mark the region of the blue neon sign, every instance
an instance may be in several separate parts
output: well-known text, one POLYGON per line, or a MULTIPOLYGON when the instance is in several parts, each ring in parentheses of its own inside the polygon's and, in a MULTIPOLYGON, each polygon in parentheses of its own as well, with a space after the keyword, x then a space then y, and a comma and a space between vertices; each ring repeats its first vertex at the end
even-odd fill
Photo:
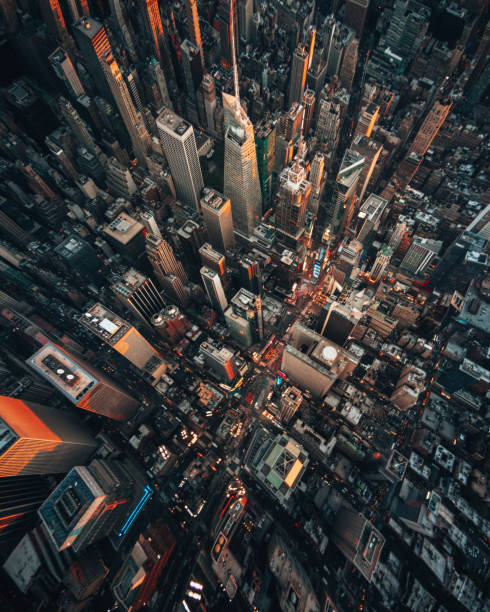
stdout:
POLYGON ((118 534, 118 537, 125 535, 134 522, 148 500, 151 496, 153 492, 152 488, 148 484, 144 488, 144 492, 142 497, 134 509, 129 516, 118 534))

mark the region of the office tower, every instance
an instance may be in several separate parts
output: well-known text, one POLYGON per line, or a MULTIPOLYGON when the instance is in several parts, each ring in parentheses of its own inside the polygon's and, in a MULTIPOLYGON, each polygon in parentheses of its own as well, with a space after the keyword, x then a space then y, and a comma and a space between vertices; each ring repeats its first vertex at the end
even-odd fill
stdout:
POLYGON ((427 384, 425 371, 413 365, 410 365, 403 368, 401 375, 389 400, 400 410, 407 410, 413 407, 417 402, 418 398, 426 389, 427 384))
POLYGON ((146 252, 149 260, 152 266, 156 276, 160 283, 163 282, 163 277, 170 275, 178 276, 184 284, 188 284, 188 279, 181 262, 176 260, 173 250, 168 242, 151 235, 146 236, 146 252))
POLYGON ((132 177, 130 170, 118 161, 114 156, 108 159, 106 167, 106 182, 110 193, 117 197, 121 197, 128 200, 136 193, 137 189, 136 185, 132 177))
POLYGON ((302 401, 302 394, 295 386, 286 386, 281 394, 280 403, 280 418, 282 422, 287 423, 292 419, 301 405, 302 401))
POLYGON ((140 4, 143 15, 144 24, 148 39, 151 41, 151 45, 155 56, 164 68, 168 59, 166 56, 166 44, 162 22, 159 10, 159 5, 158 0, 140 0, 140 4))
POLYGON ((424 156, 445 120, 453 104, 452 99, 446 98, 444 99, 436 99, 432 107, 426 116, 422 124, 415 137, 408 154, 415 153, 419 156, 424 156))
POLYGON ((350 350, 344 350, 340 346, 317 333, 297 321, 291 329, 289 340, 283 352, 281 364, 281 370, 287 374, 290 380, 307 389, 316 397, 321 398, 329 391, 337 379, 344 379, 353 373, 363 355, 350 350))
POLYGON ((121 462, 95 459, 86 467, 74 467, 41 506, 38 513, 45 530, 58 551, 70 548, 76 553, 108 535, 119 526, 128 510, 128 503, 132 497, 134 484, 133 478, 121 462))
POLYGON ((312 185, 312 188, 318 190, 321 186, 323 178, 325 158, 323 154, 316 152, 311 164, 310 168, 309 179, 312 185))
POLYGON ((102 63, 102 64, 109 86, 129 136, 133 150, 137 158, 140 165, 146 166, 146 157, 151 151, 151 140, 141 115, 136 109, 126 84, 116 61, 113 56, 108 55, 102 63))
POLYGON ((470 233, 474 233, 480 237, 490 241, 490 203, 487 206, 483 208, 473 220, 466 228, 466 232, 470 233))
POLYGON ((369 103, 365 109, 361 113, 356 127, 355 136, 359 135, 363 135, 367 137, 371 137, 372 131, 375 126, 379 116, 380 109, 379 105, 373 103, 369 103))
POLYGON ((341 84, 350 92, 357 67, 359 40, 353 36, 350 40, 346 40, 344 44, 344 50, 339 75, 341 84))
POLYGON ((99 151, 98 147, 89 132, 85 123, 70 102, 64 97, 60 96, 57 100, 59 109, 63 118, 67 123, 70 128, 81 145, 94 153, 99 151))
POLYGON ((319 101, 319 112, 315 132, 315 136, 328 152, 334 152, 337 146, 340 131, 341 113, 341 109, 339 104, 327 99, 324 99, 319 101))
POLYGON ((25 362, 45 379, 72 403, 79 408, 120 421, 126 420, 133 416, 138 405, 138 401, 131 396, 115 382, 100 371, 49 341, 25 362))
POLYGON ((215 84, 214 79, 211 75, 206 73, 203 78, 201 85, 204 101, 204 105, 207 127, 211 132, 215 132, 216 128, 215 120, 216 102, 215 84))
POLYGON ((206 186, 203 190, 200 202, 201 208, 210 242, 213 247, 224 251, 234 244, 233 221, 230 200, 217 191, 206 186))
POLYGON ((56 473, 69 471, 74 465, 85 462, 98 446, 88 433, 83 425, 74 418, 67 414, 49 407, 0 395, 0 477, 56 473))
POLYGON ((234 356, 234 354, 227 348, 218 346, 209 339, 207 341, 202 343, 200 347, 200 352, 206 365, 216 377, 226 383, 230 383, 236 379, 238 375, 238 371, 234 356))
POLYGON ((303 125, 302 132, 305 137, 308 136, 312 123, 314 114, 315 104, 315 92, 310 89, 306 89, 303 95, 302 104, 304 108, 303 125))
POLYGON ((14 476, 14 477, 0 477, 0 544, 3 556, 9 552, 25 534, 37 521, 37 510, 49 494, 50 488, 48 480, 41 476, 14 476))
POLYGON ((427 31, 431 13, 429 8, 421 4, 409 2, 409 0, 395 0, 393 12, 384 41, 385 45, 394 53, 403 57, 411 58, 416 54, 421 43, 424 38, 427 31))
POLYGON ((394 252, 396 252, 406 234, 407 228, 405 222, 400 222, 396 224, 396 225, 391 235, 388 245, 394 252))
POLYGON ((354 138, 350 148, 361 156, 365 158, 365 163, 362 169, 359 179, 359 200, 361 203, 368 188, 372 189, 372 187, 376 182, 382 172, 384 159, 381 155, 383 151, 383 145, 380 143, 363 135, 359 135, 354 138))
POLYGON ((75 50, 73 41, 67 30, 65 20, 60 5, 59 0, 39 0, 39 5, 44 23, 46 24, 48 32, 53 38, 62 42, 63 46, 71 50, 75 50))
POLYGON ((238 25, 236 0, 221 0, 217 12, 217 19, 221 45, 221 63, 224 68, 231 69, 233 65, 233 58, 238 51, 237 47, 239 38, 238 33, 238 25))
POLYGON ((321 311, 317 322, 316 331, 329 340, 339 346, 343 346, 351 334, 359 319, 362 315, 348 305, 329 301, 328 300, 321 311))
POLYGON ((195 104, 197 99, 196 94, 203 78, 203 72, 199 47, 186 38, 180 45, 181 59, 181 63, 185 87, 188 96, 195 104))
POLYGON ((268 119, 262 121, 255 126, 255 139, 257 163, 260 185, 262 196, 262 212, 264 213, 270 208, 272 200, 272 175, 275 157, 276 139, 276 123, 268 119))
POLYGON ((101 96, 105 98, 108 102, 112 102, 112 94, 103 67, 106 57, 112 54, 111 46, 104 27, 101 23, 89 17, 84 16, 73 25, 73 33, 77 44, 85 61, 88 71, 92 77, 101 96))
POLYGON ((85 279, 88 282, 94 282, 99 283, 101 280, 101 270, 103 263, 91 245, 75 235, 71 235, 62 242, 55 248, 56 254, 63 260, 70 272, 85 279))
POLYGON ((219 274, 210 268, 204 266, 201 269, 201 275, 208 299, 212 307, 223 315, 228 305, 219 274))
POLYGON ((167 306, 159 312, 153 315, 152 320, 152 324, 155 332, 160 336, 174 345, 182 339, 191 326, 189 322, 176 305, 167 306))
POLYGON ((145 243, 144 226, 139 222, 122 211, 113 221, 103 227, 102 235, 116 251, 130 263, 139 257, 143 252, 145 248, 145 243))
POLYGON ((316 54, 315 60, 312 65, 307 72, 306 85, 309 90, 312 91, 314 95, 318 97, 321 93, 323 86, 324 86, 327 74, 327 63, 316 54))
MULTIPOLYGON (((371 194, 361 206, 358 213, 357 232, 357 240, 363 243, 367 241, 372 232, 376 232, 380 225, 382 217, 388 204, 387 200, 376 195, 371 194)), ((393 252, 395 250, 390 246, 393 252)))
POLYGON ((238 8, 238 21, 240 38, 245 42, 249 42, 251 35, 252 21, 254 4, 253 0, 237 0, 238 8))
POLYGON ((205 67, 203 50, 197 5, 197 0, 185 0, 185 6, 187 22, 187 26, 190 39, 199 50, 200 54, 202 71, 204 72, 205 67))
POLYGON ((357 38, 360 39, 362 35, 365 22, 369 6, 369 0, 346 0, 343 20, 344 24, 355 30, 357 38))
POLYGON ((389 246, 383 245, 378 254, 371 270, 369 274, 369 280, 374 283, 380 281, 390 261, 393 254, 392 250, 389 246))
POLYGON ((225 256, 220 252, 216 250, 208 243, 204 243, 199 250, 199 254, 201 259, 202 265, 211 269, 218 273, 222 284, 225 289, 228 287, 230 280, 228 275, 225 256))
POLYGON ((75 98, 85 93, 83 86, 74 67, 69 55, 63 48, 58 47, 48 58, 56 75, 64 82, 70 95, 75 98))
POLYGON ((310 182, 306 179, 306 172, 301 163, 302 148, 302 143, 300 142, 295 161, 292 167, 286 168, 282 171, 279 180, 280 185, 277 197, 277 203, 275 211, 275 225, 276 229, 287 237, 297 241, 304 232, 305 221, 305 217, 312 186, 310 182))
POLYGON ((234 82, 234 96, 223 92, 224 124, 225 129, 224 148, 224 194, 231 202, 234 225, 236 231, 248 237, 259 223, 261 216, 261 195, 257 164, 253 126, 240 103, 238 76, 234 48, 232 44, 232 58, 234 82))
POLYGON ((262 288, 260 268, 259 262, 252 256, 244 255, 246 256, 241 257, 238 268, 239 274, 240 286, 246 289, 252 293, 258 295, 262 294, 262 288))
POLYGON ((188 205, 199 211, 199 205, 200 193, 203 186, 203 182, 193 126, 169 109, 165 107, 157 118, 156 122, 159 132, 163 150, 168 161, 178 198, 188 205))
POLYGON ((422 273, 427 267, 435 256, 441 251, 442 245, 442 241, 425 238, 419 236, 415 236, 413 241, 403 259, 400 268, 405 271, 410 273, 415 276, 422 273))
POLYGON ((332 540, 347 559, 358 569, 368 582, 372 580, 385 540, 381 533, 365 518, 363 514, 351 508, 342 506, 337 515, 333 527, 332 540))
POLYGON ((178 276, 171 274, 162 278, 162 286, 166 295, 171 301, 176 303, 183 307, 187 305, 189 300, 189 295, 184 284, 178 276))
POLYGON ((148 211, 144 211, 140 216, 141 221, 143 224, 146 230, 150 235, 154 236, 159 239, 163 239, 159 228, 153 212, 148 211))
POLYGON ((288 98, 289 107, 295 102, 299 103, 302 101, 306 80, 309 59, 308 50, 304 44, 300 44, 296 48, 293 54, 291 67, 288 98))
POLYGON ((334 191, 329 211, 330 235, 330 244, 339 239, 344 229, 348 227, 353 216, 356 202, 356 190, 363 165, 365 162, 364 158, 358 154, 348 149, 344 155, 336 180, 334 191))
POLYGON ((96 303, 78 319, 80 323, 130 362, 152 381, 158 381, 166 372, 166 364, 153 347, 133 326, 100 303, 96 303))
POLYGON ((154 58, 150 58, 148 65, 148 70, 157 88, 160 98, 156 107, 160 108, 162 105, 171 109, 173 108, 169 95, 165 75, 158 61, 154 58))
POLYGON ((262 300, 260 296, 252 293, 245 288, 241 288, 230 301, 230 305, 225 314, 225 319, 232 336, 237 342, 245 346, 249 346, 256 341, 262 340, 264 335, 263 326, 262 300))
POLYGON ((132 611, 140 610, 148 604, 156 590, 159 579, 172 554, 175 544, 175 540, 168 527, 161 518, 147 526, 143 532, 139 534, 137 540, 114 579, 112 585, 112 591, 123 610, 132 611))

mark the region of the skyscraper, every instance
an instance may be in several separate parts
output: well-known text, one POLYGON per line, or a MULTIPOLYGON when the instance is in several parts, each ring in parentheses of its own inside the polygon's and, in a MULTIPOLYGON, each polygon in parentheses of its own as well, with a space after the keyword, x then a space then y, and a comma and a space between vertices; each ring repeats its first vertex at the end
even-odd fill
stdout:
POLYGON ((143 15, 144 23, 148 38, 151 40, 153 51, 155 56, 164 68, 168 59, 166 55, 166 44, 164 36, 164 32, 161 18, 159 10, 159 5, 158 0, 140 0, 140 3, 143 15))
POLYGON ((210 268, 204 266, 201 269, 201 275, 208 299, 212 307, 217 310, 222 314, 223 314, 228 305, 219 274, 210 268))
POLYGON ((156 381, 164 374, 167 368, 166 364, 154 348, 139 332, 136 328, 100 303, 96 303, 79 318, 79 322, 104 342, 120 354, 141 371, 144 376, 151 382, 156 381))
POLYGON ((153 212, 146 211, 141 214, 140 218, 148 233, 156 237, 157 238, 162 239, 162 236, 153 212))
POLYGON ((196 94, 203 77, 203 72, 199 47, 186 38, 180 45, 181 59, 181 63, 186 91, 189 99, 195 104, 196 102, 196 94))
POLYGON ((34 403, 0 395, 0 477, 68 472, 75 465, 85 462, 98 446, 86 430, 82 423, 64 412, 34 403))
POLYGON ((216 102, 216 95, 214 79, 210 74, 204 74, 201 85, 204 101, 204 105, 207 127, 211 132, 215 132, 216 128, 215 120, 216 102))
POLYGON ((133 150, 137 157, 140 164, 146 167, 146 157, 151 151, 151 140, 140 112, 135 107, 127 86, 116 61, 111 55, 108 55, 102 65, 105 74, 114 99, 122 118, 130 139, 133 150))
POLYGON ((92 77, 99 92, 107 101, 112 102, 112 94, 103 68, 103 64, 107 56, 112 54, 111 46, 104 27, 101 23, 89 17, 84 16, 72 26, 75 39, 85 61, 88 71, 92 77))
POLYGON ((188 279, 181 262, 176 260, 173 250, 167 241, 148 234, 146 241, 146 250, 148 257, 156 276, 161 284, 165 276, 172 275, 177 276, 185 284, 187 284, 188 279))
POLYGON ((361 39, 369 6, 369 0, 346 0, 344 11, 344 19, 343 17, 344 24, 352 28, 356 31, 357 38, 361 39))
POLYGON ((49 34, 55 39, 61 41, 64 46, 73 50, 74 48, 73 41, 67 30, 65 20, 60 5, 59 0, 39 0, 39 4, 44 23, 46 24, 49 34))
POLYGON ((188 32, 191 40, 199 49, 200 53, 202 70, 204 71, 205 66, 200 27, 197 4, 197 0, 185 0, 185 6, 187 21, 188 32))
POLYGON ((296 48, 293 54, 291 68, 289 88, 288 101, 289 107, 295 102, 300 103, 302 100, 307 74, 309 57, 308 50, 305 45, 301 44, 296 47, 296 48))
POLYGON ((224 194, 231 202, 235 230, 248 237, 259 222, 261 215, 261 195, 257 163, 253 126, 240 103, 237 68, 233 45, 232 44, 233 55, 234 95, 223 93, 224 121, 225 125, 224 152, 224 194))
POLYGON ((138 405, 138 401, 116 383, 113 379, 106 376, 99 370, 57 346, 53 342, 48 342, 27 360, 27 364, 36 372, 49 382, 72 403, 79 408, 121 421, 126 420, 133 416, 138 405))
POLYGON ((248 255, 241 257, 239 264, 239 272, 240 286, 246 289, 252 293, 258 295, 262 294, 262 287, 260 267, 259 263, 256 258, 248 255))
POLYGON ((203 190, 201 200, 200 199, 202 213, 204 218, 209 239, 214 248, 225 250, 234 244, 233 221, 230 200, 215 190, 205 186, 203 190))
POLYGON ((265 213, 270 207, 272 200, 272 176, 275 157, 276 141, 276 123, 268 119, 261 122, 255 126, 255 138, 257 161, 262 199, 262 212, 265 213))
POLYGON ((442 241, 438 240, 434 240, 418 236, 415 236, 413 241, 403 259, 400 268, 414 275, 420 274, 424 271, 435 256, 441 251, 442 245, 442 241))
POLYGON ((131 267, 116 283, 110 286, 116 297, 122 305, 130 310, 144 323, 151 328, 152 316, 160 311, 165 307, 165 303, 159 292, 155 286, 152 280, 146 277, 131 267))
POLYGON ((371 270, 369 274, 369 278, 371 282, 378 282, 383 275, 389 263, 393 253, 392 249, 388 246, 384 245, 380 250, 378 254, 371 270))
POLYGON ((443 99, 436 99, 432 107, 425 118, 413 141, 408 154, 415 153, 421 157, 426 153, 448 115, 453 103, 448 97, 443 99))
POLYGON ((122 522, 132 495, 133 478, 120 462, 96 459, 88 467, 74 467, 41 506, 38 513, 42 523, 58 551, 72 548, 74 552, 78 552, 109 534, 122 522))
POLYGON ((253 14, 254 4, 253 0, 237 0, 238 4, 238 22, 240 38, 245 42, 249 42, 251 35, 251 31, 253 14))
POLYGON ((230 305, 225 314, 225 320, 232 336, 236 342, 245 346, 250 346, 252 343, 263 339, 263 325, 262 302, 260 295, 255 295, 246 289, 241 288, 230 301, 230 305))
POLYGON ((59 46, 48 58, 57 76, 62 80, 63 80, 71 96, 75 98, 85 93, 85 91, 71 60, 67 52, 59 46))
POLYGON ((216 377, 225 382, 228 383, 232 382, 238 375, 238 371, 233 352, 224 347, 220 347, 212 343, 212 342, 209 338, 207 341, 202 343, 200 347, 200 351, 206 364, 216 377))
POLYGON ((277 196, 277 204, 275 212, 275 221, 276 229, 286 236, 295 240, 299 239, 304 230, 305 217, 310 194, 312 187, 311 183, 306 179, 306 172, 301 162, 302 146, 301 141, 300 143, 294 164, 290 167, 283 170, 279 178, 280 187, 277 196))
POLYGON ((310 129, 312 124, 315 106, 315 92, 310 89, 306 89, 303 95, 302 104, 304 108, 303 125, 302 131, 305 136, 308 136, 310 129))
POLYGON ((232 68, 233 62, 233 57, 237 54, 238 36, 238 26, 236 0, 220 0, 217 12, 217 18, 221 44, 221 63, 223 67, 228 69, 232 68))
POLYGON ((164 108, 160 113, 156 121, 162 143, 163 149, 168 161, 178 197, 186 204, 193 207, 199 212, 200 193, 203 186, 203 181, 193 128, 190 124, 168 108, 164 108))

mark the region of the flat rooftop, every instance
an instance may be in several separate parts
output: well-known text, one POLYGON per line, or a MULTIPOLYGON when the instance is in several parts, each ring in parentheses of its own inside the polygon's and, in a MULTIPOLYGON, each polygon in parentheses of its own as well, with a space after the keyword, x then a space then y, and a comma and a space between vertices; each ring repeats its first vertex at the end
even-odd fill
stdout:
POLYGON ((142 231, 144 226, 141 223, 125 213, 120 213, 111 223, 105 226, 103 231, 106 235, 123 244, 129 243, 136 235, 142 231))
POLYGON ((96 303, 86 312, 79 318, 79 322, 103 340, 112 345, 118 342, 128 331, 132 326, 123 319, 108 309, 102 303, 96 303))
POLYGON ((171 132, 176 135, 182 138, 187 133, 189 129, 192 129, 191 124, 168 108, 164 108, 158 116, 156 120, 157 126, 167 132, 171 132))
POLYGON ((90 391, 98 382, 96 378, 88 372, 80 365, 74 361, 63 351, 54 344, 50 342, 45 345, 26 361, 28 365, 54 386, 74 404, 78 404, 90 391))
POLYGON ((203 191, 203 194, 201 199, 201 203, 207 206, 216 210, 221 210, 229 200, 229 199, 219 192, 217 190, 206 187, 203 191))

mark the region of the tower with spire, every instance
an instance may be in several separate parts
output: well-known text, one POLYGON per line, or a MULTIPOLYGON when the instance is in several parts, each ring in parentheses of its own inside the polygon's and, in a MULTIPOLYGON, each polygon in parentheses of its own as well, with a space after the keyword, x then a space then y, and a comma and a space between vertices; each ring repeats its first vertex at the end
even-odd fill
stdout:
MULTIPOLYGON (((225 134, 224 139, 224 194, 231 202, 235 232, 248 237, 261 220, 261 194, 257 163, 253 124, 252 124, 240 102, 238 74, 234 44, 231 44, 234 88, 234 95, 223 93, 224 125, 225 134)), ((235 30, 231 27, 232 36, 235 30)))

